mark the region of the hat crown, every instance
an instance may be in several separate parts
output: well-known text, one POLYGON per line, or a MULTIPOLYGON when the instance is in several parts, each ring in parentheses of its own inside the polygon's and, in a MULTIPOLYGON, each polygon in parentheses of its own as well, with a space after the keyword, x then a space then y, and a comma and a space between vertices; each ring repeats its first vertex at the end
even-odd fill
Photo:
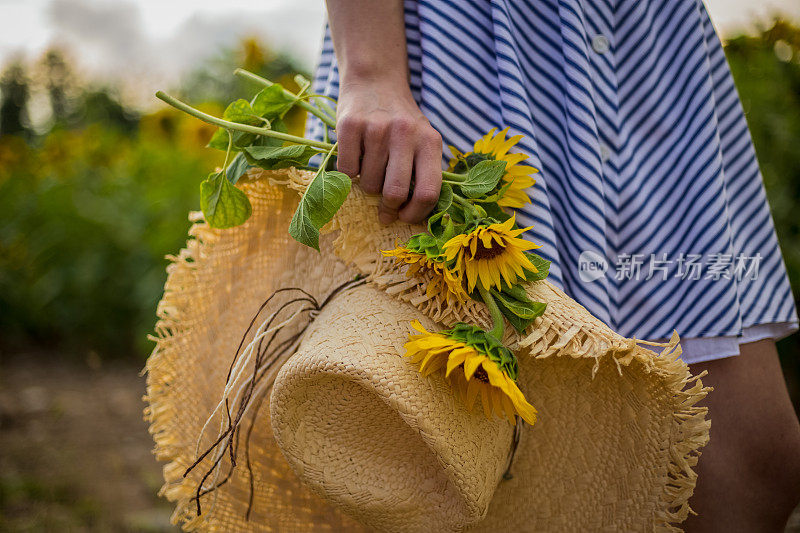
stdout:
POLYGON ((506 466, 513 438, 511 426, 497 419, 489 420, 477 409, 473 414, 462 407, 441 375, 422 377, 408 360, 402 357, 402 344, 408 338, 410 320, 418 319, 432 326, 431 321, 407 304, 399 306, 396 300, 369 284, 345 292, 330 302, 310 327, 297 353, 285 364, 276 379, 271 400, 271 421, 277 444, 299 477, 323 497, 330 499, 361 522, 381 530, 426 531, 456 531, 481 520, 485 515, 506 466))

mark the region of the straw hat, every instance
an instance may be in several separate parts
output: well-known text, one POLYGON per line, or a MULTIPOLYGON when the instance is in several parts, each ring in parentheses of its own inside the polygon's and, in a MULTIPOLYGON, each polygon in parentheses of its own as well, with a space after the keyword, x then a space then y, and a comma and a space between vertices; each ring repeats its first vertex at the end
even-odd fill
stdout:
POLYGON ((515 426, 468 410, 439 373, 423 377, 403 355, 412 319, 431 329, 465 321, 485 327, 491 323, 483 306, 471 301, 445 303, 380 252, 421 229, 404 224, 382 226, 377 219, 377 200, 355 187, 321 240, 321 254, 296 243, 286 233, 291 216, 311 174, 292 169, 277 172, 253 171, 238 185, 249 195, 254 213, 245 225, 229 230, 213 230, 197 219, 186 247, 172 261, 156 328, 156 348, 148 361, 147 419, 156 442, 155 456, 165 462, 163 494, 177 505, 173 520, 188 529, 215 531, 455 531, 674 530, 690 511, 688 501, 697 479, 693 467, 709 433, 706 409, 695 405, 708 391, 680 359, 677 335, 657 353, 617 334, 547 281, 530 282, 526 289, 533 299, 547 303, 547 310, 522 336, 509 331, 504 341, 519 357, 519 387, 539 412, 537 424, 515 426))

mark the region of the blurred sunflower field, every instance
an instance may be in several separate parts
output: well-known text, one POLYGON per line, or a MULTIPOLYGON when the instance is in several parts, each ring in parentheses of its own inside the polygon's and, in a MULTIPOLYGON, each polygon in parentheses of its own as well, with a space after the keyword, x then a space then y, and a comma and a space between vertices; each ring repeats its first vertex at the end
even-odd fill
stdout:
MULTIPOLYGON (((68 73, 72 70, 60 52, 51 51, 27 73, 25 65, 12 64, 2 77, 3 104, 0 113, 0 266, 0 319, 4 349, 56 349, 81 356, 91 352, 102 358, 135 357, 142 359, 153 348, 147 338, 154 325, 155 308, 165 281, 166 255, 177 252, 185 243, 189 211, 197 210, 199 182, 224 160, 224 153, 204 148, 216 128, 170 108, 158 106, 156 111, 143 114, 121 104, 114 90, 85 87, 68 73), (37 131, 26 117, 29 95, 44 93, 52 115, 43 131, 37 131)), ((297 69, 289 58, 272 55, 254 40, 246 40, 240 49, 226 52, 189 75, 180 93, 208 113, 222 115, 221 103, 255 92, 247 83, 232 76, 233 69, 240 65, 292 88, 297 69)), ((289 128, 300 133, 305 118, 297 111, 286 118, 289 128)))

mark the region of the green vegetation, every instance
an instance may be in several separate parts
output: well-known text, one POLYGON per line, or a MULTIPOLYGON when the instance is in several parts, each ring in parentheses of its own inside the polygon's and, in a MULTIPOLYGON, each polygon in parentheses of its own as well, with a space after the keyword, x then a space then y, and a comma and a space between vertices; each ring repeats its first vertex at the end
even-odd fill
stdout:
MULTIPOLYGON (((726 47, 726 52, 753 138, 778 236, 796 301, 800 307, 800 203, 800 28, 783 21, 778 21, 755 36, 742 36, 729 41, 726 47)), ((788 384, 795 400, 796 407, 800 410, 800 335, 796 334, 778 343, 788 384)))
MULTIPOLYGON (((143 359, 153 346, 146 338, 154 326, 155 309, 165 280, 166 255, 176 253, 185 244, 189 212, 199 210, 198 194, 202 178, 224 161, 224 153, 205 148, 216 128, 167 107, 143 116, 121 105, 112 90, 87 87, 76 81, 62 55, 53 50, 32 67, 16 63, 7 68, 0 81, 3 98, 0 108, 0 267, 0 314, 2 348, 56 348, 83 356, 92 351, 105 358, 134 356, 143 359), (42 131, 29 121, 27 99, 34 92, 47 93, 52 115, 42 131)), ((272 77, 293 88, 296 70, 286 58, 272 58, 253 41, 245 41, 240 51, 227 52, 190 76, 191 83, 180 93, 192 98, 205 97, 204 111, 221 115, 220 103, 254 91, 258 84, 231 75, 235 65, 244 64, 258 74, 272 77), (217 79, 235 80, 224 85, 217 79)), ((286 116, 288 130, 301 132, 304 116, 300 112, 286 116)))

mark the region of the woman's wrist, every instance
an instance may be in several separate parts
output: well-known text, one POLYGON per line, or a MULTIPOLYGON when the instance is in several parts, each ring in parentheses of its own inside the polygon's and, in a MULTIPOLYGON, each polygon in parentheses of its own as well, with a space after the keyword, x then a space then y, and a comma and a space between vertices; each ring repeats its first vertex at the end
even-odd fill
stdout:
POLYGON ((374 85, 399 86, 408 86, 408 69, 406 64, 400 65, 391 62, 387 62, 385 58, 374 60, 350 60, 343 64, 339 65, 342 86, 353 85, 361 85, 365 84, 374 85))

